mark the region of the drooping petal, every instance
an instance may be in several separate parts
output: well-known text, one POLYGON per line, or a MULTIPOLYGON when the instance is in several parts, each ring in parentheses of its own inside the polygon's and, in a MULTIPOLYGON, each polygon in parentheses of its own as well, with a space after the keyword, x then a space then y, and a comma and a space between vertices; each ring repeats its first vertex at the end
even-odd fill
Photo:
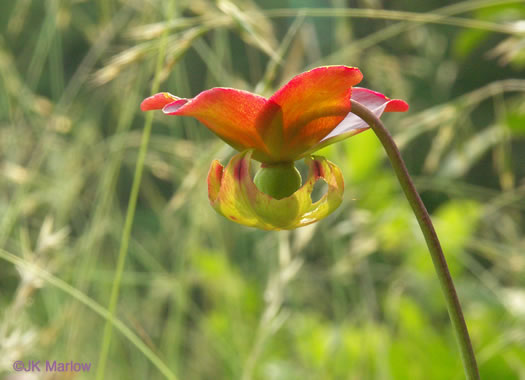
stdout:
POLYGON ((309 167, 309 175, 304 185, 291 196, 278 200, 258 190, 250 175, 250 161, 252 154, 251 150, 235 155, 224 169, 217 160, 213 162, 208 175, 209 197, 211 204, 218 213, 235 222, 249 226, 269 230, 292 229, 313 223, 327 216, 337 208, 342 201, 344 186, 342 174, 338 167, 322 157, 311 157, 306 160, 309 167), (318 202, 312 202, 311 196, 315 183, 322 178, 328 185, 328 191, 318 202))
POLYGON ((266 98, 244 91, 227 88, 214 88, 203 92, 194 98, 184 102, 177 100, 164 106, 163 113, 170 115, 193 116, 209 128, 213 132, 232 146, 240 151, 253 148, 260 152, 266 152, 267 150, 255 127, 257 117, 266 103, 266 98))
POLYGON ((362 75, 358 68, 342 66, 329 66, 317 68, 299 75, 295 77, 273 95, 268 101, 266 108, 259 118, 265 122, 257 124, 258 131, 268 145, 273 148, 277 147, 278 151, 273 150, 273 156, 278 158, 278 161, 293 161, 299 155, 316 144, 343 120, 350 110, 350 99, 352 87, 361 81, 362 75), (275 130, 282 127, 282 131, 275 130))
POLYGON ((142 111, 157 110, 161 109, 168 104, 181 99, 167 92, 161 92, 163 93, 158 93, 143 100, 140 106, 142 111))
POLYGON ((217 135, 237 150, 253 149, 252 158, 264 163, 274 163, 294 161, 307 156, 325 146, 341 140, 368 129, 367 125, 359 118, 350 112, 352 98, 371 110, 379 117, 384 112, 405 112, 409 106, 402 100, 390 99, 379 93, 363 88, 351 88, 363 78, 358 68, 342 66, 330 66, 317 68, 299 75, 292 79, 269 99, 244 91, 227 88, 215 88, 203 92, 192 99, 179 98, 167 93, 160 93, 146 99, 141 104, 141 110, 163 109, 166 114, 194 117, 204 124, 217 135))
MULTIPOLYGON (((409 107, 405 101, 397 99, 391 99, 380 93, 365 88, 353 87, 351 99, 362 104, 370 110, 379 118, 385 112, 404 112, 408 111, 409 107)), ((350 112, 346 116, 343 121, 325 137, 312 149, 308 153, 313 152, 335 142, 340 141, 370 128, 361 118, 350 112)))

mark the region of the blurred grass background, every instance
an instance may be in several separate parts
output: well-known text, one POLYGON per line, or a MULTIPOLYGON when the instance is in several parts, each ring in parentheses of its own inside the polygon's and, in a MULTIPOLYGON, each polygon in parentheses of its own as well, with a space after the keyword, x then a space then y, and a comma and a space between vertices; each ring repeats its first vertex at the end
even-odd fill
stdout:
MULTIPOLYGON (((269 95, 294 75, 313 67, 331 64, 359 66, 364 74, 363 86, 409 101, 410 113, 385 115, 383 119, 397 141, 441 237, 472 336, 483 379, 525 380, 525 5, 522 1, 484 0, 451 1, 361 0, 237 0, 144 0, 13 0, 0 3, 0 377, 6 379, 94 379, 130 191, 145 118, 137 106, 151 92, 152 80, 157 75, 162 89, 187 98, 213 86, 236 87, 269 95), (46 360, 92 362, 90 373, 15 374, 11 367, 14 360, 46 360), (163 43, 165 52, 160 71, 154 67, 163 43)), ((325 149, 323 154, 342 168, 346 182, 345 201, 337 212, 322 222, 291 232, 271 233, 234 225, 216 214, 207 202, 206 173, 213 157, 225 162, 233 152, 194 119, 155 116, 118 303, 105 378, 110 379, 435 379, 462 379, 463 373, 446 309, 424 241, 379 144, 371 130, 325 149)))

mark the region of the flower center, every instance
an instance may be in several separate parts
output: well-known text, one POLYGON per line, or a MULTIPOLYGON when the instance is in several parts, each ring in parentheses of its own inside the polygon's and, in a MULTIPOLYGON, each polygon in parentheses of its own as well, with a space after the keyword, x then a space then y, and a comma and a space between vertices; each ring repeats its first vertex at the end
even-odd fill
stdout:
POLYGON ((302 182, 300 173, 295 167, 293 162, 284 162, 286 163, 270 164, 262 164, 261 167, 257 172, 254 178, 254 182, 258 189, 276 199, 281 199, 291 195, 300 188, 302 182))

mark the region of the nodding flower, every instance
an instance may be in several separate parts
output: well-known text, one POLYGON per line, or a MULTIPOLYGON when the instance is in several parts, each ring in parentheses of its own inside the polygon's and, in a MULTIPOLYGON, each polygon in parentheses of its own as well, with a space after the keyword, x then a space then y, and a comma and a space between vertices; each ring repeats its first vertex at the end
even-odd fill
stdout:
POLYGON ((342 202, 344 187, 342 174, 338 167, 324 158, 311 155, 317 150, 366 130, 370 127, 361 119, 351 112, 351 100, 359 102, 379 117, 385 112, 406 112, 409 106, 404 100, 390 99, 382 94, 365 88, 353 87, 363 79, 359 68, 343 66, 328 66, 314 69, 296 76, 270 97, 266 98, 249 92, 230 88, 213 88, 202 92, 192 99, 180 98, 166 92, 159 93, 145 99, 140 106, 143 111, 162 110, 166 115, 189 116, 194 117, 240 153, 233 157, 225 168, 217 161, 213 162, 208 175, 208 191, 211 204, 220 214, 237 223, 269 230, 276 229, 292 229, 316 222, 333 212, 342 202), (320 178, 328 184, 328 192, 318 202, 312 202, 310 195, 315 183, 320 178), (300 176, 293 163, 304 158, 309 168, 309 176, 302 187, 300 176), (261 163, 261 168, 253 180, 249 172, 251 158, 261 163))

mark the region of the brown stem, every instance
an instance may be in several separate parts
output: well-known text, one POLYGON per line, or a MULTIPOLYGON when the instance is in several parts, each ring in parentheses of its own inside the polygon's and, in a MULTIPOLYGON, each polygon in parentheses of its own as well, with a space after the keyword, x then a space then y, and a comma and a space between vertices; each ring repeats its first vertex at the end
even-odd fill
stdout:
POLYGON ((460 350, 464 368, 468 380, 480 380, 475 356, 462 310, 439 240, 429 215, 413 183, 400 153, 392 137, 381 121, 368 109, 358 102, 352 100, 351 112, 358 116, 370 126, 381 142, 388 156, 399 181, 416 217, 427 244, 446 302, 449 314, 456 336, 460 350))

